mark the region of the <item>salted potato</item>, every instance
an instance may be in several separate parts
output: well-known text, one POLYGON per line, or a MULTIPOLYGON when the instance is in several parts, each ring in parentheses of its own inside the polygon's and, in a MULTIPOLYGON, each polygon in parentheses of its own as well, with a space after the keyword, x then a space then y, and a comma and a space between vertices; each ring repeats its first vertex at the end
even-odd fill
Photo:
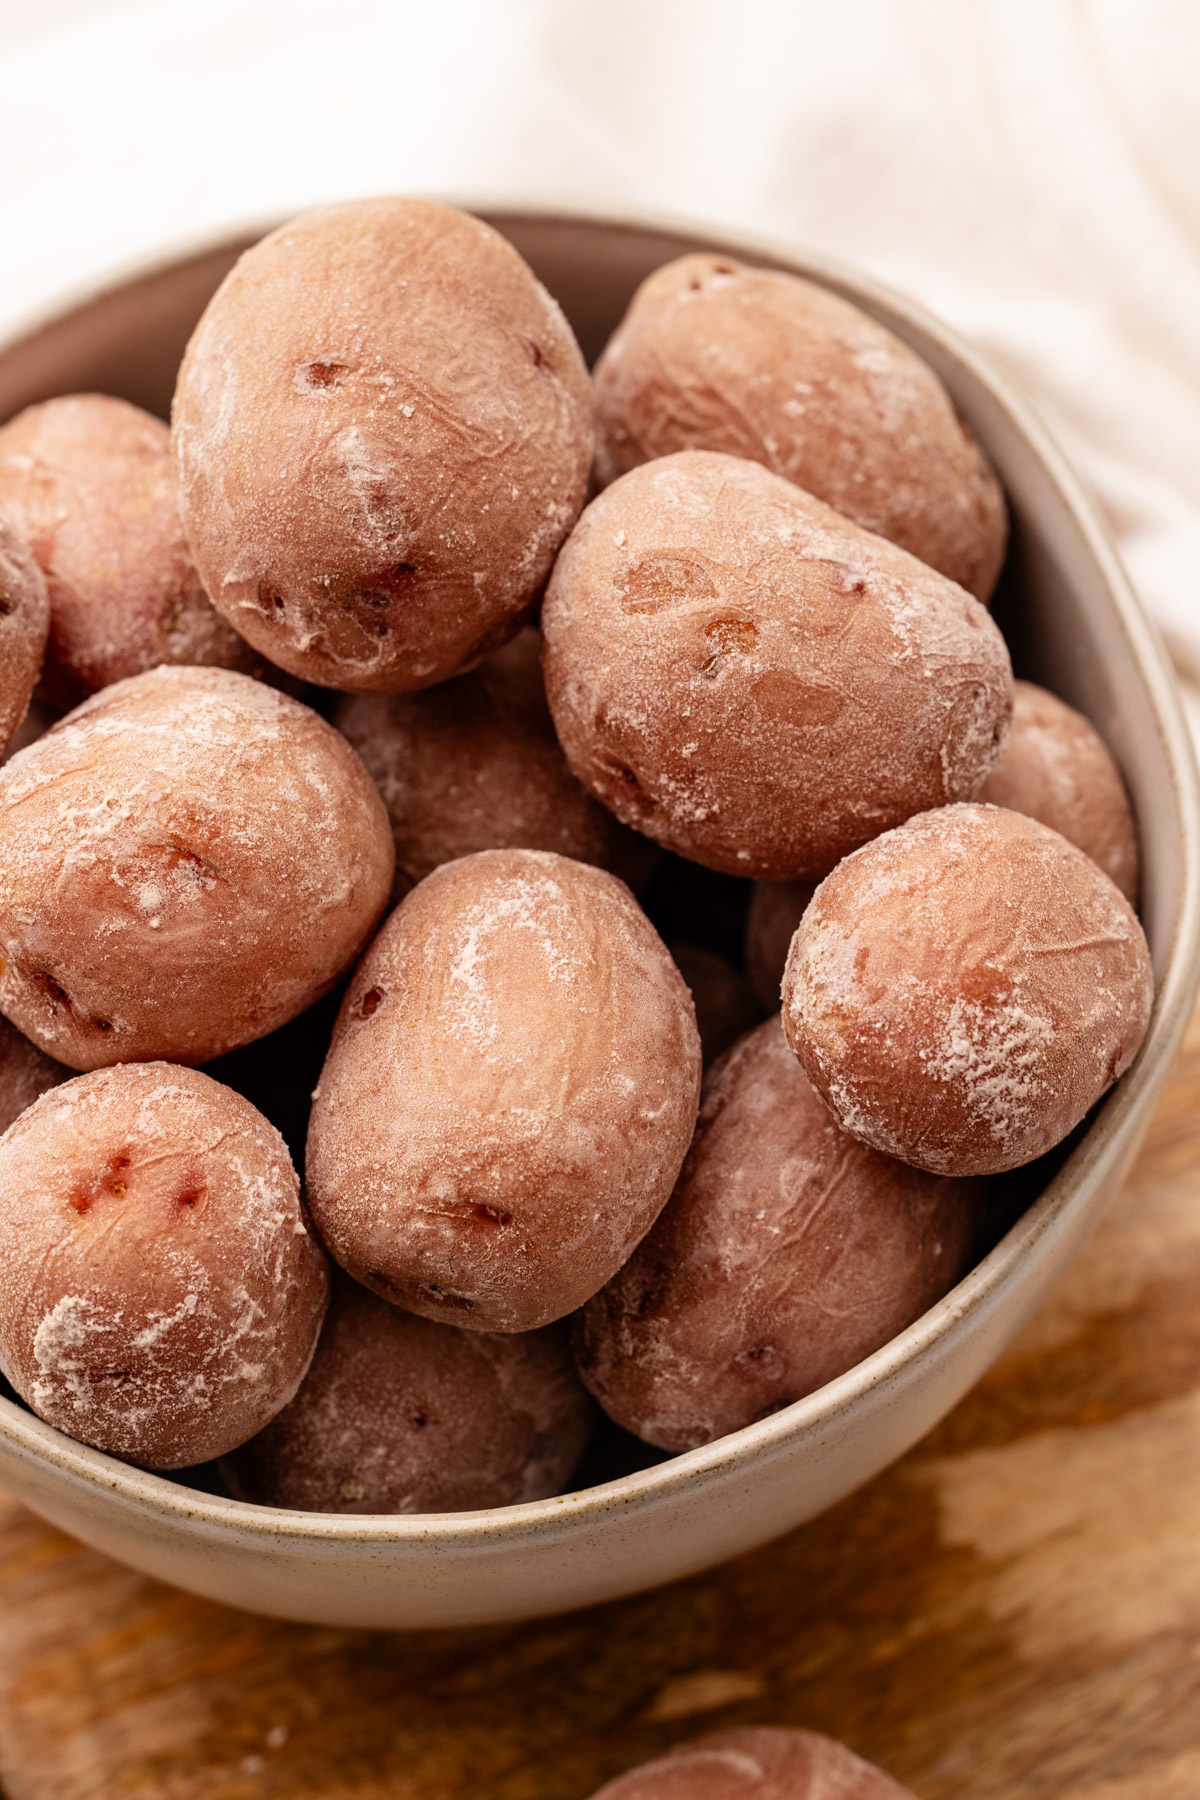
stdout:
POLYGON ((790 1051, 777 1015, 741 1038, 706 1075, 697 1133, 675 1191, 651 1231, 613 1279, 585 1305, 575 1328, 576 1355, 584 1381, 612 1418, 644 1440, 676 1453, 710 1442, 814 1391, 889 1341, 952 1287, 969 1266, 982 1208, 978 1184, 953 1181, 908 1167, 848 1137, 813 1090, 790 1051))
POLYGON ((428 686, 468 669, 511 636, 536 599, 585 495, 592 444, 592 401, 586 366, 563 314, 511 245, 484 223, 448 207, 419 199, 380 198, 334 205, 290 222, 246 252, 210 301, 186 351, 174 399, 173 429, 184 522, 200 574, 218 610, 262 653, 304 680, 348 691, 403 692, 428 686))
POLYGON ((337 702, 332 719, 355 748, 380 790, 391 822, 400 895, 443 863, 488 848, 523 848, 553 851, 604 867, 640 887, 659 853, 648 840, 622 826, 574 777, 559 745, 546 703, 540 665, 540 638, 534 630, 525 630, 471 673, 416 695, 351 695, 337 702))
POLYGON ((47 639, 50 609, 46 583, 26 542, 4 517, 0 516, 0 753, 8 747, 26 716, 41 667, 47 639))
POLYGON ((311 1368, 295 1397, 258 1435, 226 1461, 225 1476, 236 1495, 255 1502, 304 1510, 358 1514, 453 1512, 534 1501, 561 1492, 584 1451, 595 1413, 575 1371, 562 1327, 522 1335, 469 1332, 421 1318, 381 1300, 345 1277, 340 1277, 311 1368))
POLYGON ((690 994, 662 942, 622 882, 593 867, 545 852, 497 849, 444 865, 409 894, 380 931, 349 985, 314 1102, 307 1147, 308 1197, 322 1240, 350 1274, 384 1298, 422 1315, 480 1331, 526 1332, 568 1314, 610 1278, 653 1222, 671 1192, 694 1128, 700 1083, 700 1049, 690 994))
POLYGON ((840 865, 816 891, 793 941, 783 984, 783 1018, 789 1041, 808 1077, 847 1131, 892 1156, 945 1175, 984 1175, 1020 1166, 1058 1144, 1130 1064, 1147 1030, 1153 997, 1152 971, 1145 936, 1131 907, 1107 875, 1060 834, 1025 816, 994 806, 966 804, 925 813, 870 844, 840 865))
POLYGON ((159 1062, 94 1071, 54 1088, 20 1116, 0 1141, 0 1369, 37 1414, 70 1435, 120 1458, 153 1468, 184 1467, 224 1454, 256 1433, 294 1394, 311 1359, 328 1298, 328 1264, 301 1216, 298 1181, 281 1138, 247 1101, 200 1072, 159 1062))
POLYGON ((159 1057, 196 1064, 267 1033, 311 1004, 359 954, 383 910, 391 884, 393 855, 386 815, 373 783, 345 740, 309 708, 244 675, 216 669, 160 667, 94 695, 0 771, 0 1008, 41 1050, 76 1069, 159 1057))
POLYGON ((1004 750, 1011 708, 1011 673, 1005 643, 985 610, 962 589, 753 462, 706 452, 686 452, 637 468, 604 491, 588 508, 557 560, 542 614, 547 695, 561 742, 578 777, 617 816, 663 845, 720 871, 770 880, 818 879, 845 854, 917 811, 970 796, 1004 750))
POLYGON ((766 1010, 774 1011, 779 1003, 781 982, 792 939, 814 891, 812 883, 796 882, 760 882, 755 884, 747 915, 745 938, 745 955, 748 981, 755 997, 766 1010))
POLYGON ((0 1018, 0 1134, 41 1095, 69 1077, 73 1071, 44 1054, 5 1019, 0 1018))
POLYGON ((1136 905, 1139 885, 1139 854, 1133 815, 1121 775, 1109 750, 1088 720, 1053 694, 1027 681, 1015 681, 1012 731, 1004 757, 986 779, 975 798, 1031 816, 1065 836, 1109 875, 1132 905, 1136 905))
POLYGON ((932 369, 897 337, 852 303, 798 276, 695 253, 668 263, 644 281, 595 368, 598 481, 602 486, 640 463, 687 449, 719 451, 760 462, 874 533, 886 537, 986 602, 1003 562, 1007 530, 1004 500, 997 478, 932 369))
POLYGON ((592 1800, 915 1800, 911 1792, 834 1740, 813 1732, 771 1727, 747 1727, 698 1737, 626 1773, 598 1790, 592 1800))
POLYGON ((50 598, 50 630, 44 685, 53 702, 65 707, 103 687, 161 664, 208 664, 255 673, 260 659, 212 608, 187 548, 180 519, 167 425, 124 400, 101 394, 80 394, 55 398, 30 407, 0 428, 0 512, 23 532, 47 580, 50 598))

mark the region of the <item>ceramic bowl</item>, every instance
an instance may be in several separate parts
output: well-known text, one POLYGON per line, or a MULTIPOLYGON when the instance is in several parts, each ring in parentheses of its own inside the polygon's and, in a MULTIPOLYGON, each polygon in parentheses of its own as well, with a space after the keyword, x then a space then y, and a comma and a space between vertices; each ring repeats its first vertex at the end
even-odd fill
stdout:
MULTIPOLYGON (((1120 761, 1134 802, 1143 856, 1143 915, 1155 963, 1158 1001, 1140 1057, 1055 1164, 1034 1169, 1028 1208, 987 1257, 939 1304, 879 1352, 808 1398, 710 1445, 558 1499, 488 1511, 428 1516, 329 1516, 253 1506, 134 1469, 63 1436, 14 1403, 0 1400, 0 1483, 34 1510, 76 1537, 153 1576, 238 1607, 331 1626, 442 1627, 518 1619, 613 1599, 697 1572, 799 1525, 871 1478, 927 1432, 987 1369, 1059 1274, 1128 1168, 1145 1131, 1193 1002, 1200 937, 1197 780, 1187 731, 1160 645, 1130 589, 1089 500, 1027 401, 987 360, 910 302, 843 267, 770 242, 708 235, 689 226, 513 205, 477 208, 511 239, 565 308, 590 359, 600 350, 640 280, 661 262, 698 249, 797 271, 848 297, 899 334, 935 367, 1001 474, 1012 506, 1013 546, 998 608, 1019 673, 1047 684, 1091 718, 1120 761)), ((52 394, 100 388, 167 414, 179 354, 216 283, 260 227, 164 259, 46 313, 0 345, 0 418, 52 394)))

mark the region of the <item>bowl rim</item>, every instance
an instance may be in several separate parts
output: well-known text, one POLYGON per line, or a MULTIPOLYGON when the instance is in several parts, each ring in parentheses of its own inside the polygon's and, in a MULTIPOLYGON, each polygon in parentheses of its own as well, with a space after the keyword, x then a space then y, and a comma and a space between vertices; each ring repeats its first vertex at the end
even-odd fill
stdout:
MULTIPOLYGON (((778 1412, 712 1442, 593 1487, 533 1502, 467 1512, 414 1514, 325 1514, 273 1507, 206 1493, 73 1440, 12 1401, 0 1398, 0 1434, 23 1459, 55 1468, 75 1486, 106 1492, 160 1518, 277 1544, 428 1547, 460 1552, 575 1527, 600 1513, 681 1496, 681 1490, 708 1485, 736 1466, 748 1475, 797 1439, 823 1427, 830 1431, 872 1393, 898 1381, 933 1347, 952 1348, 957 1324, 1012 1282, 1035 1245, 1089 1200, 1123 1148, 1126 1122, 1134 1119, 1186 1029, 1200 972, 1200 788, 1192 742, 1161 639, 1132 588, 1094 502, 1019 382, 922 305, 852 265, 779 236, 703 219, 637 208, 480 189, 470 193, 433 191, 422 194, 499 224, 579 226, 652 235, 798 272, 932 338, 997 402, 1037 460, 1071 517, 1108 590, 1121 632, 1149 695, 1165 761, 1171 773, 1179 828, 1180 902, 1165 954, 1147 1035, 1134 1063, 1105 1099, 1084 1135, 1030 1207, 980 1263, 919 1319, 846 1373, 778 1412)), ((147 257, 133 258, 17 317, 0 332, 0 355, 129 287, 180 266, 255 240, 299 213, 242 219, 177 241, 147 257)))

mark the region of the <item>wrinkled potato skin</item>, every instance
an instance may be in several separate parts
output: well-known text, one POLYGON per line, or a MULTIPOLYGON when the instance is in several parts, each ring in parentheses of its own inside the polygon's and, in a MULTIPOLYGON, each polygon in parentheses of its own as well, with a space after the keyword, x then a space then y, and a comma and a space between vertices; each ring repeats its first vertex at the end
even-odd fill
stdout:
POLYGON ((898 545, 987 602, 1004 558, 1008 523, 1000 484, 933 370, 895 336, 851 303, 796 275, 748 267, 725 258, 696 253, 669 263, 644 281, 595 369, 597 482, 602 486, 643 462, 688 449, 719 451, 759 462, 869 530, 898 545))
POLYGON ((311 1114, 306 1163, 309 1200, 321 1239, 350 1274, 387 1300, 423 1315, 474 1330, 527 1332, 568 1314, 613 1275, 666 1203, 690 1141, 699 1098, 700 1050, 690 995, 661 940, 622 883, 601 870, 548 853, 498 849, 441 866, 394 911, 355 973, 343 1004, 311 1114))
POLYGON ((774 1011, 779 1005, 781 983, 792 939, 815 889, 811 883, 791 882, 775 883, 761 882, 755 884, 747 916, 745 946, 747 976, 752 992, 766 1011, 774 1011))
POLYGON ((561 553, 548 588, 542 620, 547 695, 560 739, 575 773, 619 818, 672 850, 726 873, 773 880, 819 879, 846 853, 917 811, 970 796, 1004 749, 1011 706, 1011 673, 1004 640, 979 602, 896 547, 874 537, 756 463, 706 452, 685 452, 631 471, 592 502, 561 553))
POLYGON ((914 1800, 914 1796, 873 1765, 866 1763, 842 1744, 820 1734, 783 1728, 748 1727, 702 1736, 624 1774, 597 1791, 592 1800, 914 1800))
POLYGON ((26 716, 42 664, 50 619, 50 605, 46 584, 31 551, 17 531, 0 516, 0 752, 7 749, 26 716))
POLYGON ((126 401, 98 393, 59 397, 30 407, 0 428, 0 511, 22 530, 47 580, 50 598, 50 632, 43 686, 51 702, 64 708, 111 683, 162 664, 210 664, 254 674, 262 665, 251 649, 212 608, 191 558, 181 526, 167 425, 126 401))
POLYGON ((228 1482, 239 1497, 267 1505, 341 1514, 432 1513, 481 1509, 534 1501, 561 1492, 583 1453, 593 1422, 593 1407, 577 1376, 562 1328, 512 1335, 460 1331, 389 1305, 344 1276, 335 1280, 334 1296, 313 1363, 293 1401, 224 1465, 228 1482))
POLYGON ((0 771, 0 1008, 40 1049, 77 1069, 155 1058, 195 1064, 264 1035, 308 1007, 359 954, 382 912, 390 889, 393 859, 386 814, 371 779, 343 738, 309 708, 244 675, 208 668, 159 668, 94 695, 0 771))
POLYGON ((783 982, 783 1018, 789 1041, 809 1079, 847 1131, 862 1141, 924 1169, 948 1175, 985 1175, 1021 1166, 1058 1144, 1131 1063, 1146 1033, 1153 999, 1153 978, 1146 940, 1132 908, 1107 876, 1063 836, 1013 810, 965 803, 918 816, 846 860, 818 889, 796 932, 783 982))
POLYGON ((43 1053, 4 1018, 0 1017, 0 1135, 42 1094, 70 1077, 73 1072, 43 1053))
POLYGON ((390 817, 396 853, 396 897, 447 861, 493 847, 549 850, 607 869, 639 888, 660 853, 648 840, 622 826, 574 777, 559 745, 546 703, 540 665, 540 636, 528 628, 471 673, 416 695, 351 695, 337 702, 332 719, 358 753, 379 789, 390 817))
POLYGON ((420 689, 467 670, 510 637, 533 605, 585 497, 592 446, 592 397, 586 366, 562 312, 512 247, 483 222, 428 200, 383 198, 330 206, 285 225, 245 253, 210 302, 183 357, 173 409, 173 438, 185 529, 213 605, 256 647, 295 676, 335 689, 389 693, 420 689))
POLYGON ((250 1437, 293 1396, 311 1359, 328 1298, 328 1265, 302 1218, 298 1182, 282 1139, 247 1101, 200 1072, 159 1062, 94 1071, 50 1091, 20 1116, 0 1143, 0 1368, 35 1412, 65 1433, 118 1457, 153 1468, 185 1467, 225 1453, 250 1437))
POLYGON ((1134 818, 1120 772, 1106 745, 1086 718, 1048 691, 1025 681, 1014 682, 1013 726, 1005 756, 986 779, 975 798, 1033 817, 1073 842, 1111 878, 1135 908, 1139 891, 1139 852, 1134 818))
POLYGON ((584 1307, 575 1330, 576 1357, 586 1384, 616 1422, 652 1444, 679 1453, 737 1430, 824 1385, 888 1342, 952 1287, 969 1266, 981 1208, 976 1187, 916 1171, 848 1138, 813 1091, 789 1049, 777 1015, 741 1038, 707 1074, 697 1133, 674 1194, 651 1231, 613 1280, 584 1307))

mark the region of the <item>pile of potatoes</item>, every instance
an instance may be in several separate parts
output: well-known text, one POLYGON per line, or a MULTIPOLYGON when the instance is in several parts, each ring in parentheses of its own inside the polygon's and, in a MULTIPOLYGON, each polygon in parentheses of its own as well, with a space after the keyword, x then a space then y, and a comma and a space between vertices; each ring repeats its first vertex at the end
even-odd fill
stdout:
MULTIPOLYGON (((454 1511, 536 1500, 596 1476, 585 1456, 599 1414, 668 1454, 743 1428, 836 1378, 907 1327, 961 1279, 997 1230, 987 1179, 1045 1154, 1073 1130, 1137 1054, 1153 1001, 1132 816, 1117 767, 1089 723, 1051 694, 1017 681, 987 603, 1005 555, 1006 513, 997 479, 930 368, 856 307, 794 276, 686 255, 646 280, 590 378, 566 319, 511 245, 479 220, 424 200, 381 199, 334 206, 287 224, 246 253, 211 300, 182 361, 170 427, 99 394, 46 400, 0 428, 0 735, 23 743, 0 773, 0 1369, 43 1420, 117 1457, 164 1471, 216 1461, 232 1494, 274 1506, 357 1513, 454 1511)), ((615 1793, 675 1792, 671 1770, 615 1793)))

